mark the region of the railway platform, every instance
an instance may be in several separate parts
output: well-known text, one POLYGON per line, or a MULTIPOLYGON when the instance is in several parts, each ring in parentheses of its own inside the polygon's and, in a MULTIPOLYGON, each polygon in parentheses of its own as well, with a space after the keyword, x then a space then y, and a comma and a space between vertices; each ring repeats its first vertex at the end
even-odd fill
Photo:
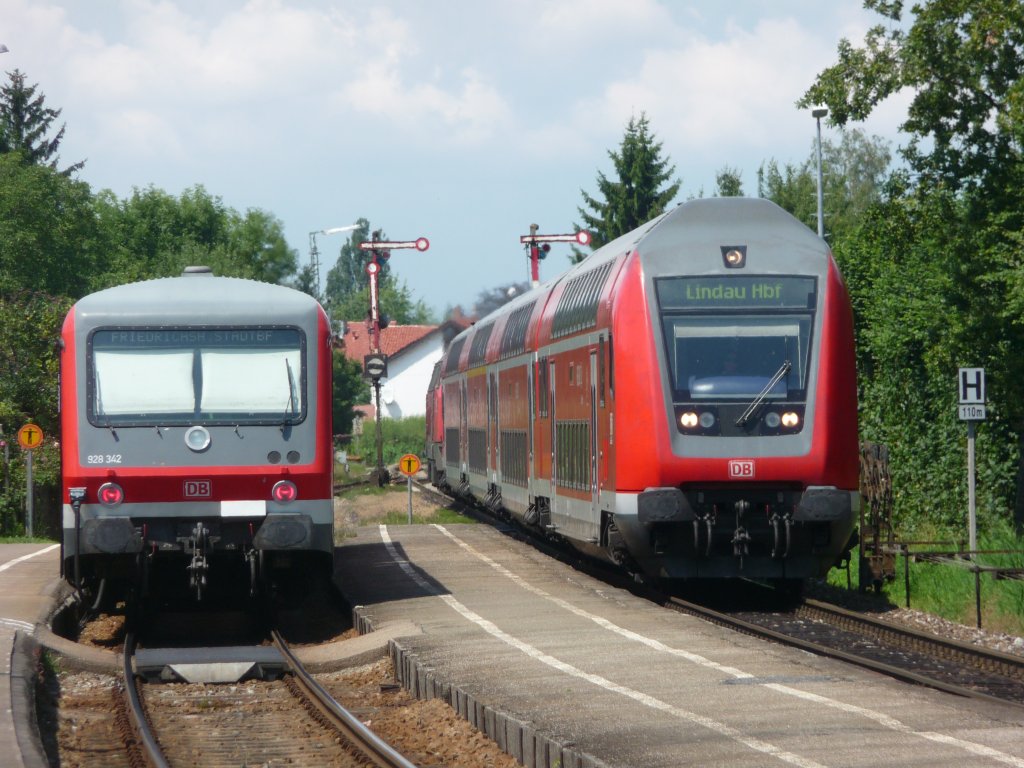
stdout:
POLYGON ((0 752, 3 765, 13 768, 45 768, 48 764, 37 739, 27 738, 35 729, 34 696, 35 662, 31 654, 35 646, 32 638, 38 626, 46 624, 56 607, 61 583, 59 579, 59 544, 2 544, 0 548, 0 649, 2 656, 0 682, 0 701, 4 702, 0 716, 0 752))
POLYGON ((796 765, 801 767, 903 765, 956 766, 1024 766, 1024 717, 1016 707, 958 698, 786 647, 763 642, 657 606, 582 574, 487 525, 362 526, 336 552, 336 577, 363 631, 401 619, 413 622, 422 634, 392 639, 391 651, 400 680, 420 697, 442 697, 528 768, 560 768, 796 765))

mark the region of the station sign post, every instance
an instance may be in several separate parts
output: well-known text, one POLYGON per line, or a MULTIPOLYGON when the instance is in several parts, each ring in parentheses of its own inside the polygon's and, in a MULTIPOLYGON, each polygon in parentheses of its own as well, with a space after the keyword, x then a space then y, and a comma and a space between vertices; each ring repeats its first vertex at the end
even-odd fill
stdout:
POLYGON ((33 537, 34 497, 33 464, 33 458, 34 450, 42 445, 44 434, 40 427, 29 422, 20 428, 17 434, 19 446, 26 451, 26 532, 28 537, 33 537))
POLYGON ((407 477, 408 495, 408 522, 411 526, 413 522, 412 483, 412 476, 418 472, 421 466, 419 457, 415 454, 410 453, 402 456, 399 460, 398 465, 399 471, 407 477))
POLYGON ((959 419, 967 422, 968 432, 968 479, 968 512, 969 548, 972 558, 977 549, 975 441, 977 421, 986 420, 986 406, 985 373, 984 368, 960 368, 958 372, 959 419))

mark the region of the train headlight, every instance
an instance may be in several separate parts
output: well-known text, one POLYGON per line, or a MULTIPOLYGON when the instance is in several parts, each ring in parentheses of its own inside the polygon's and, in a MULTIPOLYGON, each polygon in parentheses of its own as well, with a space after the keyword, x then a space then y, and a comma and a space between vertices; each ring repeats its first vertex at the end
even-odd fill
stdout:
POLYGON ((716 420, 714 414, 706 411, 700 414, 699 421, 700 426, 705 429, 709 429, 714 426, 716 420))
POLYGON ((779 427, 781 420, 780 415, 772 410, 764 416, 765 425, 772 429, 775 429, 779 427))
POLYGON ((271 493, 272 499, 279 503, 288 503, 296 500, 298 495, 296 485, 292 482, 287 480, 283 480, 276 483, 273 487, 271 493))
POLYGON ((800 415, 795 412, 784 412, 781 417, 781 422, 784 427, 789 428, 796 428, 800 423, 800 415))
POLYGON ((698 425, 699 421, 697 413, 690 411, 681 414, 679 419, 680 425, 684 428, 690 429, 694 428, 698 425))
POLYGON ((746 253, 746 246, 721 246, 721 250, 724 266, 729 269, 736 269, 745 267, 746 253))
POLYGON ((115 507, 124 501, 124 491, 117 483, 108 482, 100 486, 97 493, 97 497, 101 504, 108 507, 115 507))
POLYGON ((185 441, 188 448, 196 452, 201 452, 205 450, 210 446, 211 438, 209 431, 205 428, 201 426, 193 426, 186 431, 185 436, 185 441))

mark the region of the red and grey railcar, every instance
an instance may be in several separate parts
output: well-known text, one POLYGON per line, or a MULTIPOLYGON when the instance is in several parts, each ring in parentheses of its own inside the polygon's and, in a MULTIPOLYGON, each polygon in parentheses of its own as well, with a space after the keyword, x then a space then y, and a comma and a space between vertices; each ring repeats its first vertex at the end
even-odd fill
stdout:
POLYGON ((848 295, 827 244, 789 214, 765 199, 720 198, 687 202, 601 248, 559 278, 510 302, 452 340, 428 395, 434 404, 427 433, 431 478, 576 546, 659 580, 745 577, 792 582, 825 573, 847 549, 859 507, 857 411, 852 316, 848 295))
POLYGON ((187 586, 199 597, 212 584, 238 572, 249 575, 254 587, 280 577, 330 572, 333 556, 331 404, 331 328, 325 312, 314 298, 286 287, 213 275, 206 267, 191 267, 180 277, 144 281, 107 289, 80 299, 67 315, 62 331, 61 382, 63 493, 62 573, 84 592, 143 590, 151 574, 187 586))

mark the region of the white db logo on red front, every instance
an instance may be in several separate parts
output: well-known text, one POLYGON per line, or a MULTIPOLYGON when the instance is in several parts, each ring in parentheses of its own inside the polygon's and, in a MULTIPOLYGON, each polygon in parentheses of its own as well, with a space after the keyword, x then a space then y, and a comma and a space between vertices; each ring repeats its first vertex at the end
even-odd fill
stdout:
POLYGON ((730 460, 728 463, 728 473, 730 479, 752 479, 755 475, 755 465, 753 460, 730 460))
POLYGON ((212 483, 208 480, 186 480, 184 483, 184 496, 187 498, 209 498, 212 494, 212 483))

